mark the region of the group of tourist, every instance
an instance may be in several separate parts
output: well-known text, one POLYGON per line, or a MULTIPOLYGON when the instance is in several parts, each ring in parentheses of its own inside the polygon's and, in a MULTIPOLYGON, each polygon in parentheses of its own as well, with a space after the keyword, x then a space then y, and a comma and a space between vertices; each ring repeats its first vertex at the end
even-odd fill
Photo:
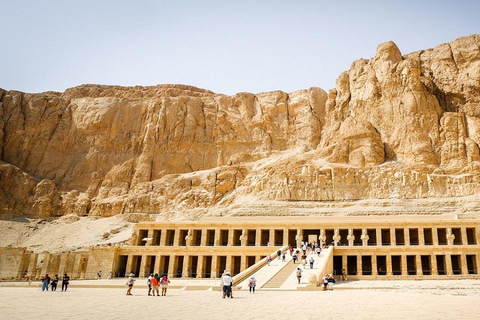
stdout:
MULTIPOLYGON (((44 274, 46 275, 41 279, 42 285, 42 291, 48 291, 49 284, 51 287, 51 292, 56 291, 58 282, 59 280, 58 274, 56 274, 52 279, 48 274, 44 274)), ((62 281, 62 287, 61 291, 67 291, 68 285, 69 285, 70 277, 66 274, 64 274, 62 281)))
POLYGON ((331 274, 326 274, 323 278, 323 280, 324 290, 328 290, 333 291, 333 286, 336 281, 335 280, 331 274))
MULTIPOLYGON (((169 280, 167 275, 165 274, 160 277, 157 272, 156 274, 151 273, 147 279, 148 292, 148 296, 155 296, 155 294, 160 297, 160 293, 159 286, 161 289, 161 295, 166 297, 168 285, 170 284, 170 280, 169 280)), ((131 291, 136 280, 134 274, 130 273, 129 277, 128 277, 126 285, 128 286, 127 293, 126 295, 132 295, 131 291)))

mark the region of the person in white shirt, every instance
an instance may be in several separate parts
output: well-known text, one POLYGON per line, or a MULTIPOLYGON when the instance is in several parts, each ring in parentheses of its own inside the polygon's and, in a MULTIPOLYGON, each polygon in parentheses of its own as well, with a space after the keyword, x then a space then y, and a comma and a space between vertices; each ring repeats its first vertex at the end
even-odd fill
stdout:
POLYGON ((232 286, 233 280, 229 272, 227 272, 226 271, 225 276, 222 277, 223 289, 223 298, 228 297, 233 298, 232 291, 232 286))

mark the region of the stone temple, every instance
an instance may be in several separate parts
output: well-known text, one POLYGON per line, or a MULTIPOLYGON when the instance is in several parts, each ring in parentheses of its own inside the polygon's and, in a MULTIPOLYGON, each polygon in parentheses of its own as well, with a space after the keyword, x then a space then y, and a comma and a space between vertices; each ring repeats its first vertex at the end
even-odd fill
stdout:
POLYGON ((329 92, 314 87, 294 92, 239 93, 229 96, 185 85, 163 85, 148 87, 84 85, 61 92, 28 93, 0 90, 0 231, 0 279, 40 278, 44 274, 69 273, 73 279, 94 279, 99 271, 120 278, 132 272, 142 278, 152 273, 164 273, 174 278, 219 278, 226 269, 233 274, 235 286, 242 288, 250 275, 258 275, 258 288, 283 288, 289 284, 296 267, 287 253, 286 262, 266 272, 267 257, 312 242, 324 248, 320 254, 312 254, 317 268, 307 272, 308 285, 297 285, 297 290, 318 287, 326 272, 338 277, 344 272, 349 279, 447 279, 480 278, 480 35, 469 35, 430 49, 403 55, 393 42, 380 44, 373 58, 354 61, 348 71, 343 72, 329 92))

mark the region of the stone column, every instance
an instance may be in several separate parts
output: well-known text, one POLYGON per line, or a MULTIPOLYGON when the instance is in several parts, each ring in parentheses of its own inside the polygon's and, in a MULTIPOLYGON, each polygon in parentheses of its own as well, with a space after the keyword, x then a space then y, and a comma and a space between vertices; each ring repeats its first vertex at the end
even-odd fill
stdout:
MULTIPOLYGON (((82 269, 81 271, 81 269, 83 260, 83 254, 75 254, 74 264, 73 271, 73 278, 78 279, 76 278, 80 278, 82 269)), ((129 257, 130 259, 130 256, 129 257)))
POLYGON ((234 229, 229 229, 228 232, 228 246, 233 246, 234 240, 234 229))
POLYGON ((361 255, 357 255, 357 276, 359 276, 363 274, 362 269, 362 257, 361 255))
POLYGON ((214 246, 219 246, 220 244, 221 229, 216 228, 214 232, 214 246))
POLYGON ((347 255, 343 255, 342 258, 342 269, 345 269, 345 273, 348 274, 348 262, 347 255))
POLYGON ((364 246, 368 246, 368 242, 369 238, 367 231, 367 229, 365 228, 363 229, 362 230, 362 237, 361 235, 362 245, 364 246))
POLYGON ((175 230, 174 237, 173 246, 179 246, 180 240, 179 242, 180 238, 180 233, 181 233, 180 229, 173 229, 175 230))
POLYGON ((416 265, 416 271, 417 275, 421 276, 422 274, 423 276, 423 272, 421 260, 421 255, 416 255, 415 259, 416 265))
MULTIPOLYGON (((468 275, 468 267, 467 263, 466 256, 465 254, 461 254, 460 257, 461 267, 461 271, 462 275, 468 275)), ((464 229, 463 227, 462 229, 464 229)), ((463 237, 463 235, 461 236, 463 237)), ((462 239, 463 242, 463 238, 462 239)))
MULTIPOLYGON (((480 271, 480 254, 476 254, 475 257, 476 255, 476 269, 477 275, 480 271)), ((478 242, 478 237, 477 240, 478 242)))
POLYGON ((217 255, 212 255, 211 270, 211 278, 216 278, 218 277, 217 272, 217 255))
POLYGON ((396 246, 396 239, 395 228, 390 228, 390 232, 391 244, 392 246, 396 246))
POLYGON ((141 258, 140 269, 139 273, 139 277, 145 277, 146 271, 146 267, 147 255, 142 255, 141 258))
POLYGON ((438 231, 436 227, 433 227, 432 230, 432 242, 434 246, 435 246, 439 245, 438 236, 438 231))
POLYGON ((200 246, 206 246, 207 244, 207 233, 208 233, 207 229, 201 229, 201 239, 200 246))
POLYGON ((256 229, 255 238, 255 246, 261 246, 261 229, 256 228, 258 229, 256 229))
POLYGON ((375 255, 372 255, 371 257, 372 273, 373 276, 377 276, 378 275, 377 260, 375 255))
POLYGON ((333 238, 334 246, 337 246, 339 241, 341 240, 341 237, 339 233, 339 229, 338 228, 334 230, 334 234, 333 238))
POLYGON ((425 246, 425 239, 424 232, 424 228, 418 228, 419 245, 423 246, 424 244, 425 246))
POLYGON ((404 229, 404 234, 405 242, 405 246, 409 246, 411 245, 410 240, 410 236, 409 229, 411 229, 407 227, 405 228, 404 229))
POLYGON ((375 245, 380 246, 384 245, 381 243, 383 242, 382 239, 382 229, 380 228, 376 228, 376 232, 377 244, 375 245))
POLYGON ((161 275, 160 268, 161 256, 162 258, 161 254, 157 254, 155 257, 154 272, 155 273, 159 273, 157 274, 161 275))
POLYGON ((29 263, 28 268, 28 276, 34 278, 32 277, 36 277, 36 268, 38 260, 38 254, 34 253, 32 253, 29 263))
POLYGON ((391 254, 388 254, 386 257, 386 272, 387 276, 389 276, 393 275, 392 268, 392 258, 391 254))
POLYGON ((186 255, 184 256, 183 265, 182 274, 182 278, 188 278, 190 275, 189 264, 190 266, 189 260, 190 256, 186 255))
POLYGON ((161 229, 160 241, 159 246, 166 246, 166 239, 167 229, 161 229))
POLYGON ((151 246, 153 242, 153 236, 154 230, 151 228, 149 228, 147 234, 147 238, 150 239, 145 242, 145 246, 151 246))
POLYGON ((354 243, 355 237, 353 233, 353 229, 348 229, 348 234, 347 238, 348 242, 348 245, 353 247, 354 245, 354 243))
POLYGON ((168 271, 168 276, 169 278, 173 277, 175 272, 176 272, 176 257, 175 255, 171 255, 169 260, 168 271))
MULTIPOLYGON (((478 245, 480 242, 480 227, 475 227, 474 231, 475 233, 475 243, 478 245)), ((477 263, 477 268, 480 268, 480 264, 477 263)), ((479 256, 480 255, 477 255, 477 259, 479 256)))
POLYGON ((406 255, 401 255, 401 272, 402 276, 408 275, 407 260, 407 259, 406 255))
POLYGON ((275 229, 270 229, 269 232, 269 242, 271 246, 275 246, 275 229))
MULTIPOLYGON (((228 271, 232 274, 233 273, 232 266, 232 257, 231 255, 227 255, 226 260, 226 271, 228 271)), ((224 270, 220 270, 220 271, 223 275, 224 270)))
POLYGON ((196 273, 196 278, 203 278, 203 274, 205 269, 204 268, 204 255, 199 255, 198 257, 196 273))
MULTIPOLYGON (((431 254, 431 261, 432 275, 438 275, 438 267, 437 263, 436 256, 434 253, 432 256, 431 254)), ((433 231, 432 232, 433 234, 433 231)))
POLYGON ((450 276, 451 275, 453 275, 452 264, 451 258, 451 254, 446 254, 445 257, 446 270, 446 274, 450 276))
POLYGON ((245 255, 242 255, 241 258, 241 267, 240 272, 244 271, 247 267, 247 260, 245 255))
POLYGON ((49 252, 45 251, 42 253, 44 253, 43 264, 42 263, 41 275, 44 276, 48 271, 49 266, 51 257, 52 256, 49 252))
POLYGON ((289 229, 288 228, 284 228, 283 233, 283 246, 287 246, 289 245, 288 240, 289 229))
POLYGON ((468 245, 468 239, 466 229, 465 227, 461 227, 461 233, 462 241, 462 245, 468 245))

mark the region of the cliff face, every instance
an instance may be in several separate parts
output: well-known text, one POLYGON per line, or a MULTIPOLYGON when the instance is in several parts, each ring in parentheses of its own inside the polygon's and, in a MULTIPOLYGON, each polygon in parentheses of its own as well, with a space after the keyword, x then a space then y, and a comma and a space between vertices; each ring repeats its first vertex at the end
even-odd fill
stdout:
POLYGON ((336 88, 326 93, 320 88, 312 88, 287 94, 280 91, 256 94, 244 93, 228 96, 188 86, 166 85, 151 87, 125 87, 86 85, 69 89, 63 93, 50 92, 34 94, 0 90, 0 212, 44 216, 72 213, 106 216, 130 212, 160 213, 172 209, 224 206, 252 195, 264 200, 343 200, 377 198, 415 198, 464 196, 480 193, 480 35, 472 35, 435 48, 402 56, 396 45, 390 42, 379 45, 374 59, 359 59, 337 79, 336 88))

